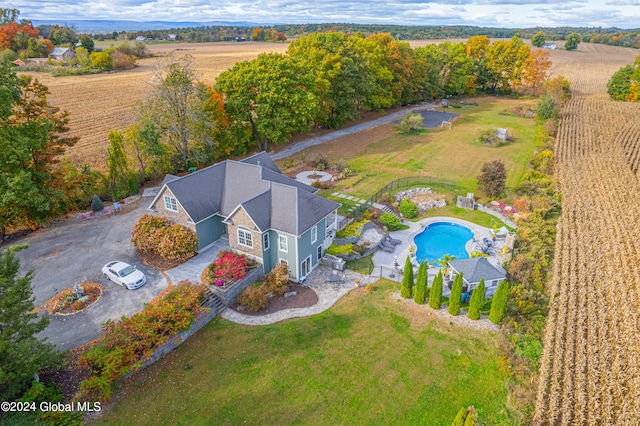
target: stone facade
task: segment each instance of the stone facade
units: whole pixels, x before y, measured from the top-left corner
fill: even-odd
[[[176,201],[178,205],[178,212],[170,210],[165,207],[164,196],[167,195],[173,198],[176,198],[168,187],[165,187],[160,194],[158,200],[155,205],[156,213],[157,214],[167,218],[172,222],[181,224],[185,226],[194,232],[196,232],[196,227],[180,204]]]
[[[235,213],[226,220],[227,224],[227,232],[231,248],[251,255],[255,258],[262,259],[263,250],[262,249],[262,232],[257,228],[255,224],[242,207],[240,207]],[[252,248],[239,244],[238,239],[238,230],[241,226],[245,232],[249,231],[251,232]]]

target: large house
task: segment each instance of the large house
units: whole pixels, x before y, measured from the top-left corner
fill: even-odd
[[[279,263],[287,263],[292,280],[303,280],[318,264],[326,248],[332,243],[337,227],[337,210],[340,205],[316,194],[317,189],[283,175],[274,162],[264,151],[240,161],[227,160],[181,177],[167,175],[159,191],[148,209],[193,230],[199,238],[199,250],[203,249],[223,237],[227,238],[232,249],[246,254],[262,263],[265,274]]]
[[[503,268],[493,265],[484,257],[478,257],[474,258],[462,259],[449,261],[448,276],[449,289],[457,274],[462,273],[463,281],[463,291],[465,292],[474,290],[483,278],[485,281],[485,297],[491,297],[497,289],[498,284],[502,281],[506,279],[506,272]]]

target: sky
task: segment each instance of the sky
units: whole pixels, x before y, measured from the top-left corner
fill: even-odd
[[[264,24],[343,22],[348,23],[414,25],[464,25],[515,28],[530,27],[574,26],[636,28],[640,27],[640,0],[370,0],[318,0],[306,2],[291,0],[18,0],[4,0],[2,7],[20,9],[20,19],[41,20],[125,20],[136,21],[207,22],[214,21],[237,22],[241,21]]]

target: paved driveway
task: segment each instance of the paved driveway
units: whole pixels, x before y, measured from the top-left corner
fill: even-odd
[[[38,337],[46,337],[60,349],[70,349],[95,339],[101,334],[102,326],[108,319],[118,319],[124,315],[130,316],[143,308],[145,304],[158,294],[167,286],[168,282],[162,273],[139,262],[130,241],[131,227],[146,210],[152,199],[141,199],[137,208],[127,213],[83,220],[77,218],[70,218],[61,223],[38,231],[17,242],[28,243],[30,247],[17,253],[21,263],[21,273],[34,269],[34,276],[32,283],[36,306],[40,306],[58,292],[70,287],[75,283],[91,281],[101,284],[105,291],[100,300],[82,312],[67,316],[51,316],[49,326]],[[125,289],[103,277],[101,269],[109,260],[121,260],[136,266],[147,275],[147,283],[141,288],[131,291]]]

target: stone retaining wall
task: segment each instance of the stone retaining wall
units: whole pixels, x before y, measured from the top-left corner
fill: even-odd
[[[136,371],[141,370],[151,365],[163,357],[178,346],[188,338],[199,330],[218,314],[216,307],[207,307],[195,318],[190,328],[171,337],[169,339],[166,343],[155,350],[151,358],[145,361]],[[123,379],[132,375],[134,371],[131,371],[122,377]]]
[[[209,287],[220,299],[227,307],[233,305],[241,291],[250,285],[261,279],[264,275],[262,265],[259,265],[247,274],[245,278],[227,287],[218,287],[214,285]]]
[[[354,244],[358,242],[360,237],[358,236],[350,236],[352,237],[338,238],[334,238],[333,243],[337,245],[341,245]]]

